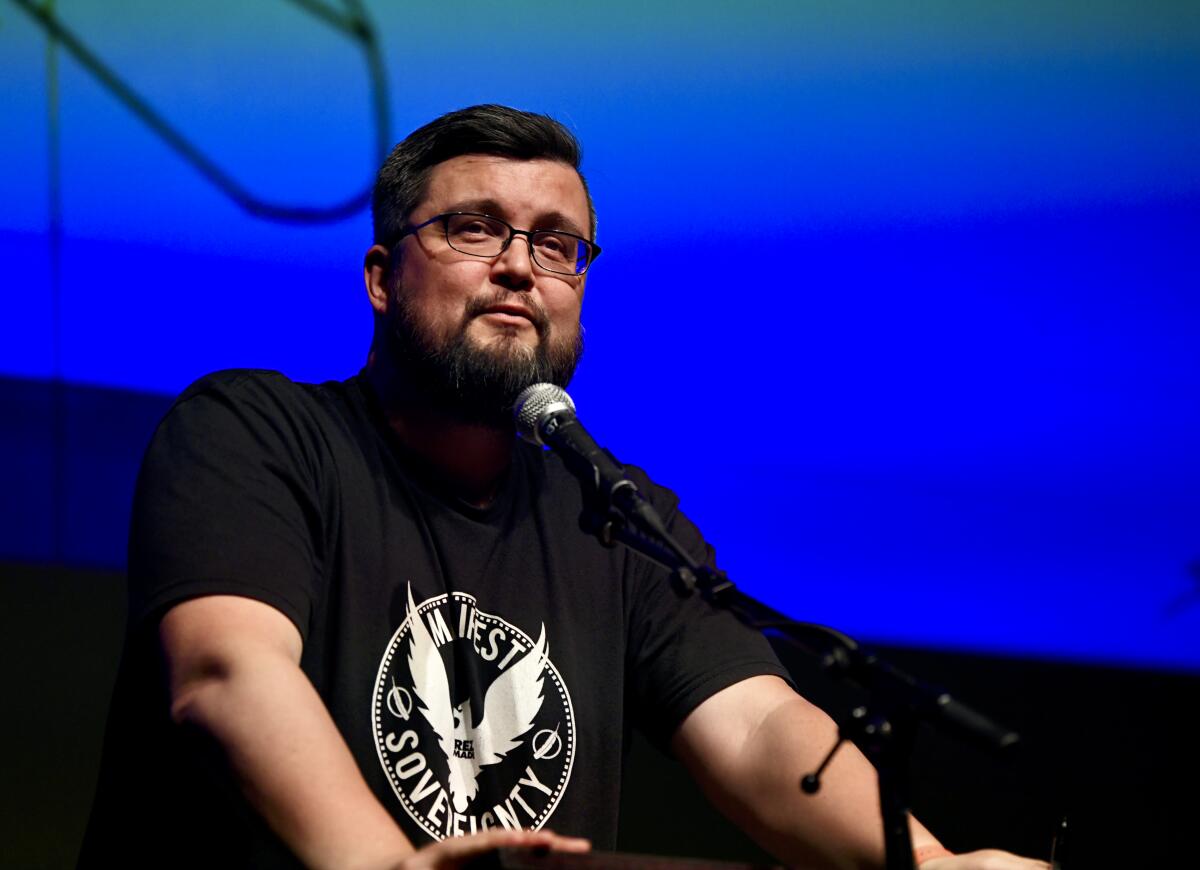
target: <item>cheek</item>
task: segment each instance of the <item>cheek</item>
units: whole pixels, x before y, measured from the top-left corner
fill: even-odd
[[[564,287],[560,292],[547,296],[545,300],[546,309],[552,321],[558,327],[574,330],[578,325],[581,313],[583,287]]]
[[[470,295],[469,287],[479,284],[478,270],[467,268],[448,268],[417,261],[406,268],[402,277],[402,288],[398,292],[406,294],[409,308],[421,313],[429,321],[436,322],[444,330],[453,329],[461,320],[465,301]],[[464,265],[475,266],[474,262]]]

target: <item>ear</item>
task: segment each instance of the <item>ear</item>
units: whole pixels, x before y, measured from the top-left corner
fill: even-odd
[[[364,281],[370,303],[376,314],[382,315],[388,313],[390,305],[389,278],[391,259],[388,248],[377,244],[369,248],[364,257]]]

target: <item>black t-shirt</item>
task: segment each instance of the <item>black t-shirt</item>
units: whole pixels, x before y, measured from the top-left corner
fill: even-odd
[[[391,433],[364,378],[306,386],[269,372],[230,371],[203,378],[181,396],[155,433],[139,478],[130,543],[131,630],[114,698],[97,801],[85,846],[84,864],[108,852],[118,861],[262,866],[289,862],[276,840],[244,804],[207,742],[171,724],[155,633],[158,617],[175,604],[199,595],[234,594],[265,601],[292,619],[304,639],[301,666],[328,708],[370,787],[415,843],[486,827],[552,827],[611,849],[615,841],[622,755],[631,724],[662,744],[692,709],[720,689],[755,674],[785,674],[762,637],[697,599],[677,596],[662,569],[622,547],[607,549],[579,529],[580,488],[554,455],[518,442],[500,493],[488,508],[475,508],[446,495]],[[713,555],[669,492],[630,471],[682,543],[700,560]]]

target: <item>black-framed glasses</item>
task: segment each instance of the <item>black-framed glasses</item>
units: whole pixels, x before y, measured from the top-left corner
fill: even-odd
[[[462,253],[487,258],[499,256],[506,250],[516,236],[525,236],[528,240],[533,261],[544,270],[561,274],[582,275],[601,252],[600,246],[577,235],[561,230],[518,230],[499,218],[479,213],[454,212],[435,216],[420,224],[405,226],[396,237],[396,241],[436,223],[442,223],[446,241],[451,248]]]

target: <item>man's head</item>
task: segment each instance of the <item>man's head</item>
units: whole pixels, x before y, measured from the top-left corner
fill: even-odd
[[[380,171],[374,194],[375,245],[368,251],[365,265],[368,291],[377,316],[374,354],[387,354],[411,384],[436,405],[467,422],[506,423],[514,396],[531,382],[548,381],[566,385],[582,350],[579,316],[585,276],[556,270],[551,245],[524,232],[553,231],[592,239],[595,221],[589,194],[578,170],[580,148],[572,135],[553,119],[498,106],[481,106],[450,113],[417,130],[396,147]],[[481,255],[460,239],[440,215],[463,212],[487,215],[503,237],[510,233],[506,224],[519,231],[500,253]]]

